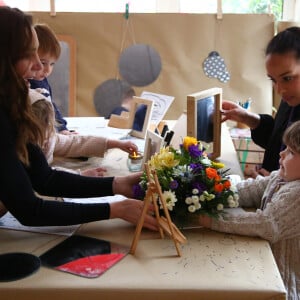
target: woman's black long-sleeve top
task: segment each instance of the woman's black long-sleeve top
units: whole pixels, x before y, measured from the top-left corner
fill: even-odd
[[[30,165],[28,168],[18,159],[15,148],[16,133],[13,125],[4,111],[0,107],[0,138],[2,141],[0,148],[0,199],[10,213],[16,217],[23,225],[32,226],[53,226],[78,224],[100,220],[108,219],[110,214],[110,207],[108,203],[94,204],[81,204],[44,200],[36,196],[35,191],[42,195],[61,197],[80,198],[108,196],[113,194],[112,185],[113,177],[101,178],[97,178],[85,177],[65,172],[53,170],[48,164],[42,152],[39,147],[32,145],[28,145]]]
[[[263,157],[262,167],[270,172],[279,168],[279,155],[280,151],[284,149],[282,145],[282,140],[283,134],[289,123],[294,122],[300,119],[300,105],[294,107],[293,111],[291,116],[292,107],[285,102],[281,101],[279,108],[276,114],[275,119],[270,115],[260,114],[260,118],[261,118],[259,126],[255,129],[251,131],[251,136],[254,142],[258,145],[265,149],[264,158]]]

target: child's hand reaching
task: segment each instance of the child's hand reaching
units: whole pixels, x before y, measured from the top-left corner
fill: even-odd
[[[60,134],[69,135],[77,134],[79,133],[74,130],[63,130],[59,132]]]

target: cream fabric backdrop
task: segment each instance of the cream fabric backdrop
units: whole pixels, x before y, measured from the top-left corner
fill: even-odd
[[[160,14],[130,14],[130,22],[134,32],[135,43],[149,44],[159,52],[162,60],[162,72],[156,81],[151,85],[136,89],[138,96],[143,90],[175,96],[175,100],[165,118],[177,119],[186,107],[186,95],[205,89],[213,87],[223,87],[223,98],[235,100],[245,100],[250,96],[253,100],[252,110],[258,112],[271,113],[272,101],[272,89],[271,84],[266,75],[264,64],[264,48],[274,33],[273,15],[248,15],[224,14],[222,20],[217,20],[216,14]],[[95,88],[107,79],[118,78],[118,61],[123,33],[125,29],[125,20],[122,13],[59,13],[54,17],[44,12],[34,12],[33,15],[36,22],[46,23],[53,28],[57,34],[71,35],[77,42],[77,116],[97,116],[93,103],[93,93]],[[202,63],[211,51],[218,51],[224,59],[232,80],[226,83],[222,83],[217,79],[212,79],[205,76],[202,67]],[[132,36],[127,34],[125,47],[132,45]]]

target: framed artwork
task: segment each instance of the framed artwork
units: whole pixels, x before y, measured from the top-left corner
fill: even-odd
[[[132,130],[128,133],[132,136],[139,138],[144,139],[148,128],[149,128],[150,124],[151,117],[153,109],[153,101],[134,96],[131,102],[130,111],[124,111],[119,115],[112,114],[109,119],[108,126],[111,127],[126,129],[130,129]]]
[[[135,137],[144,139],[146,135],[147,130],[149,129],[153,108],[153,102],[154,101],[134,96],[133,98],[131,112],[132,119],[133,121],[132,130],[130,133],[130,135]]]
[[[150,130],[147,130],[145,141],[144,153],[142,167],[151,157],[151,156],[160,151],[160,150],[163,146],[164,141],[163,137]]]
[[[222,92],[222,88],[212,88],[191,94],[187,96],[187,135],[197,138],[197,140],[202,142],[208,154],[211,159],[215,159],[221,155],[221,112]]]

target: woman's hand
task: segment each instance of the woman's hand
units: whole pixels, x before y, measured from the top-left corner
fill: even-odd
[[[144,206],[144,202],[140,200],[130,199],[125,200],[111,203],[110,206],[110,219],[116,218],[120,218],[133,224],[137,225],[141,217]],[[158,231],[158,224],[156,218],[154,214],[154,207],[151,203],[145,216],[143,226],[148,229]]]
[[[138,172],[125,176],[119,177],[115,177],[113,181],[113,193],[115,194],[119,194],[129,198],[132,198],[133,196],[133,186],[139,183],[140,179],[142,175],[142,172]]]
[[[222,103],[222,122],[229,120],[235,121],[240,123],[244,123],[252,129],[256,128],[259,124],[260,120],[260,116],[258,114],[252,113],[248,110],[243,108],[239,105],[238,104],[231,101],[223,100]]]

